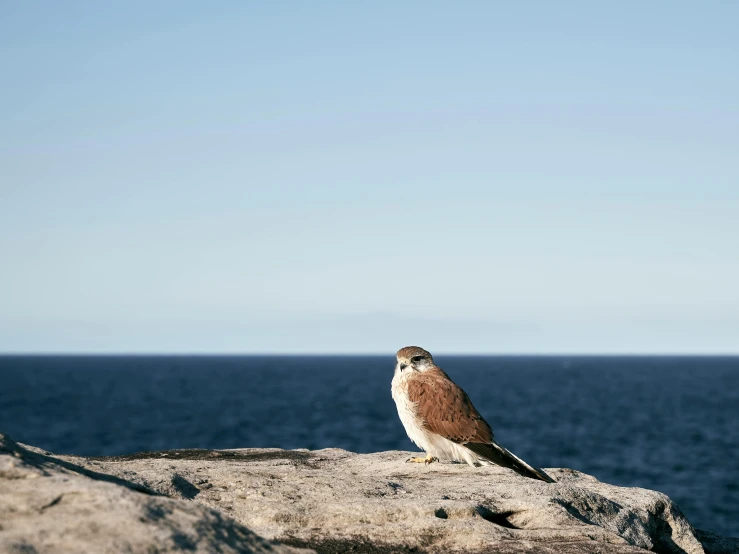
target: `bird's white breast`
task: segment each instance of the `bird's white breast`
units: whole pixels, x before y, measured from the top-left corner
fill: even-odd
[[[418,446],[428,452],[430,445],[430,438],[429,433],[424,427],[422,419],[418,415],[416,404],[409,399],[407,392],[407,381],[410,374],[399,373],[394,376],[391,386],[391,392],[397,408],[400,419],[410,439]]]

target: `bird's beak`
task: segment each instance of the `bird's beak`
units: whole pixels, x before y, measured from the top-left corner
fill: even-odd
[[[402,363],[400,363],[400,367],[399,365],[401,371],[402,371],[406,368],[408,364]]]

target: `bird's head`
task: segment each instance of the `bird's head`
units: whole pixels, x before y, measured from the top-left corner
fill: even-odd
[[[412,371],[423,372],[436,366],[430,353],[422,348],[414,346],[408,346],[399,350],[396,355],[397,359],[396,370],[396,374],[408,371]]]

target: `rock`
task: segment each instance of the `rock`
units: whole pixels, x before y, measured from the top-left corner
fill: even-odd
[[[124,552],[153,554],[170,552],[287,554],[307,551],[270,543],[220,511],[190,501],[167,498],[143,485],[100,472],[100,466],[85,469],[86,461],[71,462],[50,456],[37,449],[26,449],[0,433],[0,553],[86,553],[95,554]],[[177,480],[171,485],[175,491],[182,489],[179,497],[185,497],[193,491]]]
[[[459,464],[437,463],[428,466],[404,463],[411,453],[394,452],[360,455],[336,449],[315,451],[266,449],[210,450],[176,450],[106,458],[54,457],[35,448],[18,445],[0,437],[0,552],[117,552],[129,548],[131,552],[267,552],[288,552],[288,546],[273,546],[253,533],[294,546],[313,548],[319,553],[364,552],[638,553],[647,550],[663,554],[739,554],[739,540],[694,530],[675,504],[664,494],[644,489],[615,487],[570,469],[545,469],[558,483],[550,484],[521,477],[509,470],[497,467],[474,468]]]
[[[475,468],[461,464],[437,463],[426,465],[404,463],[411,453],[387,452],[360,455],[337,449],[315,450],[242,449],[225,451],[180,450],[91,459],[59,456],[69,464],[95,463],[95,470],[175,498],[187,499],[220,511],[263,536],[293,545],[313,548],[320,552],[466,552],[619,553],[645,552],[693,554],[739,552],[737,540],[695,531],[676,505],[665,494],[645,489],[616,487],[570,469],[545,469],[558,482],[551,484],[522,477],[499,466]]]

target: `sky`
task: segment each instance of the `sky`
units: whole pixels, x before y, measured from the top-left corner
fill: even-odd
[[[737,2],[335,2],[46,1],[0,2],[0,353],[389,353],[411,343],[443,353],[565,354],[739,354],[739,35]]]

